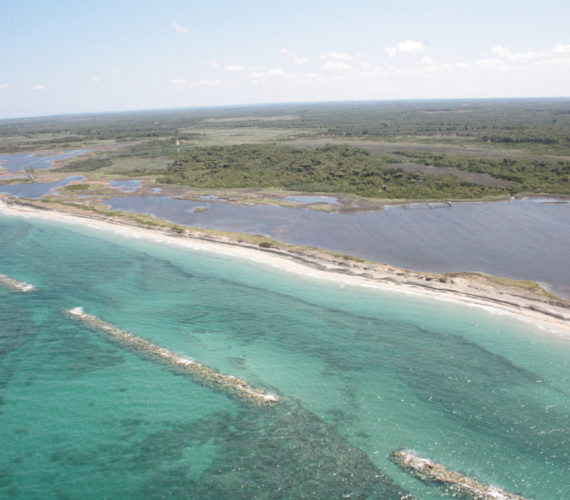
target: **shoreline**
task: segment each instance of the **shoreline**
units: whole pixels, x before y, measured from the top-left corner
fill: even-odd
[[[238,234],[226,233],[209,234],[204,231],[176,225],[149,218],[147,224],[137,219],[131,219],[125,214],[115,217],[89,212],[78,207],[62,206],[54,207],[42,202],[32,202],[1,198],[0,203],[0,214],[28,218],[35,218],[90,227],[132,238],[142,238],[156,242],[171,244],[192,250],[200,250],[244,259],[277,268],[281,270],[340,284],[367,287],[389,292],[401,293],[477,307],[493,313],[506,314],[522,322],[556,334],[570,340],[570,302],[550,295],[534,283],[517,281],[475,273],[426,273],[348,257],[313,248],[283,245],[275,242],[266,245],[241,239]]]

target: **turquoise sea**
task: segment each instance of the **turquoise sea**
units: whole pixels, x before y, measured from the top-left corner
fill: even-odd
[[[193,498],[399,498],[408,491],[419,498],[448,498],[448,492],[410,477],[387,459],[391,451],[404,447],[485,482],[536,499],[570,499],[569,471],[570,341],[503,316],[460,305],[320,281],[233,258],[182,249],[78,227],[2,216],[0,220],[0,273],[35,285],[36,291],[23,295],[0,287],[0,497],[14,499]],[[257,407],[215,391],[109,340],[63,314],[64,310],[76,306],[138,336],[283,396],[276,407]]]

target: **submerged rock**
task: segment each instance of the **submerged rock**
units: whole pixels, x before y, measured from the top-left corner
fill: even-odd
[[[6,287],[18,292],[25,293],[29,292],[34,290],[34,286],[30,284],[23,282],[18,281],[3,274],[0,274],[0,285],[4,285]]]
[[[80,321],[93,330],[107,334],[116,342],[154,360],[166,364],[178,372],[185,372],[199,382],[252,404],[241,406],[238,415],[225,415],[191,426],[189,439],[202,443],[212,439],[224,449],[196,481],[181,470],[177,484],[167,481],[160,490],[177,491],[184,497],[249,499],[256,498],[337,498],[402,500],[412,498],[410,494],[401,488],[389,477],[361,450],[353,445],[330,425],[295,401],[267,393],[261,389],[252,388],[244,381],[232,376],[225,375],[188,357],[183,357],[118,328],[114,325],[84,311],[80,306],[64,312],[70,317]]]
[[[273,409],[247,407],[243,412],[228,420],[222,419],[217,434],[230,433],[226,440],[227,446],[218,458],[202,476],[196,498],[229,498],[238,499],[269,498],[367,499],[400,500],[414,498],[388,476],[362,451],[342,436],[329,424],[296,402],[287,400]]]
[[[239,398],[258,405],[272,405],[278,402],[280,398],[274,394],[268,393],[262,389],[252,387],[239,378],[221,373],[209,367],[190,358],[184,357],[150,342],[142,338],[120,329],[114,325],[84,311],[82,307],[77,307],[66,311],[67,315],[82,322],[92,329],[108,334],[113,340],[129,347],[141,354],[157,359],[178,371],[191,375],[194,379],[203,384],[222,391],[231,396]]]
[[[449,470],[442,465],[419,456],[408,450],[395,450],[390,456],[391,460],[405,470],[425,482],[432,482],[444,486],[450,490],[454,497],[458,495],[465,498],[475,500],[486,500],[490,499],[503,500],[526,500],[522,497],[505,491],[493,486],[486,485],[459,473]]]

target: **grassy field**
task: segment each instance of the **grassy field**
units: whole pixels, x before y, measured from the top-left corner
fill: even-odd
[[[259,199],[263,190],[332,193],[360,196],[372,200],[467,199],[487,199],[527,193],[570,195],[570,99],[418,101],[301,104],[80,115],[0,121],[0,153],[61,151],[67,149],[89,149],[91,153],[67,162],[56,170],[34,172],[38,181],[71,174],[85,174],[88,183],[114,179],[135,178],[145,180],[145,186],[164,185],[189,190],[257,190],[253,198]]]

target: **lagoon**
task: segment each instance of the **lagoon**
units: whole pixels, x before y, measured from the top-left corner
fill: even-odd
[[[127,193],[131,193],[136,191],[141,188],[142,182],[141,180],[111,180],[107,183],[112,187],[118,189],[123,192]]]
[[[431,272],[474,271],[517,279],[537,281],[564,297],[570,297],[570,203],[540,198],[487,203],[421,204],[387,207],[385,211],[354,214],[328,213],[305,209],[259,205],[249,206],[215,202],[199,202],[161,197],[139,197],[127,196],[106,201],[111,208],[155,215],[160,218],[191,226],[267,235],[286,243],[314,246],[392,265]],[[206,207],[207,211],[193,212],[196,207]]]
[[[86,178],[83,176],[69,176],[58,181],[42,183],[31,183],[15,184],[0,184],[0,193],[6,194],[18,198],[39,199],[51,192],[56,188],[65,186],[74,181],[81,181]]]
[[[20,153],[5,155],[0,155],[0,166],[11,173],[21,171],[28,169],[47,169],[52,167],[54,162],[81,155],[89,151],[87,150],[73,150],[44,156],[39,156],[35,154]]]

